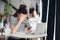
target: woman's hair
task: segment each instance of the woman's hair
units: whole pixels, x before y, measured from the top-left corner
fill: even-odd
[[[13,16],[15,17],[19,16],[17,15],[22,13],[23,14],[27,14],[27,9],[23,6],[25,5],[20,5],[20,7]]]
[[[21,8],[26,8],[26,5],[22,4],[19,6],[19,10]]]
[[[29,11],[30,14],[32,14],[34,10],[34,8],[30,8]]]

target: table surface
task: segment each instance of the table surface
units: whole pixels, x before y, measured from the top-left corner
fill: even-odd
[[[46,33],[40,34],[28,34],[21,32],[17,32],[19,33],[14,33],[9,36],[13,37],[22,38],[35,38],[46,37],[48,35]]]

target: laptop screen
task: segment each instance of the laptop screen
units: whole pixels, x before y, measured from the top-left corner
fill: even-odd
[[[35,31],[35,34],[38,34],[45,33],[46,29],[46,23],[38,23]]]

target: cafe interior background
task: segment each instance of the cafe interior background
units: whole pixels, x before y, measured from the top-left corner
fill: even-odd
[[[0,23],[0,25],[2,24],[2,27],[3,27],[3,22],[1,21],[2,18],[1,17],[3,14],[7,16],[8,19],[11,15],[13,15],[19,7],[20,4],[23,4],[23,3],[26,4],[28,12],[30,7],[34,7],[36,9],[38,15],[39,15],[39,23],[46,23],[46,30],[48,35],[47,37],[47,40],[55,40],[55,32],[54,31],[55,31],[55,26],[54,25],[56,24],[54,23],[55,21],[53,23],[54,17],[55,17],[55,11],[54,11],[55,9],[52,10],[52,8],[54,8],[55,7],[55,2],[54,2],[55,0],[53,0],[53,1],[51,0],[49,1],[49,0],[0,0],[0,22],[2,22],[2,23]],[[7,13],[5,13],[8,10],[8,12]],[[50,9],[50,7],[53,7]],[[6,10],[6,9],[8,9]],[[51,15],[51,14],[53,14]],[[47,28],[49,28],[47,29]],[[52,1],[52,2],[51,1]],[[53,4],[52,4],[53,3]],[[52,11],[51,10],[52,10]],[[51,17],[52,16],[52,17]],[[0,26],[1,27],[1,26]],[[48,31],[47,30],[48,30]],[[51,32],[52,31],[52,32]],[[54,35],[53,35],[54,34]]]

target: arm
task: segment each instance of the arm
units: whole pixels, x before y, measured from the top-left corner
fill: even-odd
[[[24,31],[29,33],[30,31],[31,33],[31,27],[29,23],[29,20],[27,18],[25,21],[25,30]]]
[[[15,33],[20,26],[21,22],[22,21],[19,21],[16,26],[11,26],[11,29],[12,33]]]
[[[14,25],[11,25],[11,31],[12,31],[12,33],[15,33],[17,30],[19,28],[22,22],[23,21],[26,19],[26,16],[21,16],[20,19],[17,24]],[[15,23],[17,23],[15,22]],[[13,22],[13,21],[12,21]],[[13,23],[12,24],[13,24]]]

